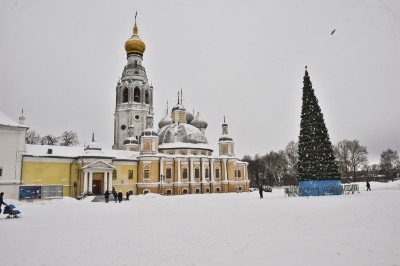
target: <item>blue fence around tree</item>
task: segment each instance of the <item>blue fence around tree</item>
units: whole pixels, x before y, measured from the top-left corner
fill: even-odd
[[[314,180],[310,180],[306,181],[299,181],[299,186],[298,195],[301,196],[316,196],[337,195],[341,195],[342,193],[342,187],[339,180],[324,180],[320,181]]]

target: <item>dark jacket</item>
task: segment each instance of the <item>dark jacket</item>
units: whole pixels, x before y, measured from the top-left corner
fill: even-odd
[[[3,197],[0,197],[0,209],[2,205],[8,205],[3,201]]]
[[[106,190],[105,194],[105,198],[108,199],[110,194],[108,190]]]
[[[370,185],[368,181],[366,185],[368,189],[369,187],[370,189]]]
[[[261,187],[259,187],[259,194],[262,195],[263,193],[263,188]]]
[[[129,200],[129,192],[127,192],[126,195],[126,200]]]
[[[116,198],[117,198],[117,194],[116,191],[113,191],[113,197]]]
[[[119,192],[118,195],[118,200],[121,201],[122,201],[122,196],[123,198],[122,192]]]

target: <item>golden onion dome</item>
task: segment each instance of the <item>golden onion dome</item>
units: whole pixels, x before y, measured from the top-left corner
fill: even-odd
[[[138,33],[138,29],[136,23],[136,21],[133,30],[133,34],[130,39],[125,42],[125,49],[127,53],[127,54],[132,53],[140,53],[142,56],[146,48],[145,43],[139,38]]]

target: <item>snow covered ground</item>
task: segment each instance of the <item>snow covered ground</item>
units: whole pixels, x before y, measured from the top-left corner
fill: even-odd
[[[284,198],[283,189],[274,189],[272,193],[264,193],[264,199],[260,200],[257,192],[235,194],[190,195],[165,197],[151,194],[134,197],[128,202],[116,203],[90,202],[90,198],[80,201],[68,198],[30,203],[4,199],[8,203],[13,203],[22,213],[22,219],[8,219],[2,214],[0,219],[1,233],[1,265],[254,265],[400,265],[400,181],[385,183],[371,182],[372,192],[365,192],[365,183],[360,183],[361,193],[338,196]]]

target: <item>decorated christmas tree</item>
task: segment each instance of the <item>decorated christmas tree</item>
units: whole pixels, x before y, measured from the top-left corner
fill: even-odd
[[[303,181],[316,180],[320,181],[327,180],[339,180],[340,176],[337,165],[334,158],[332,146],[319,104],[316,96],[306,67],[303,83],[304,83],[302,101],[301,119],[298,152],[299,156],[298,165],[298,177],[299,181]]]

